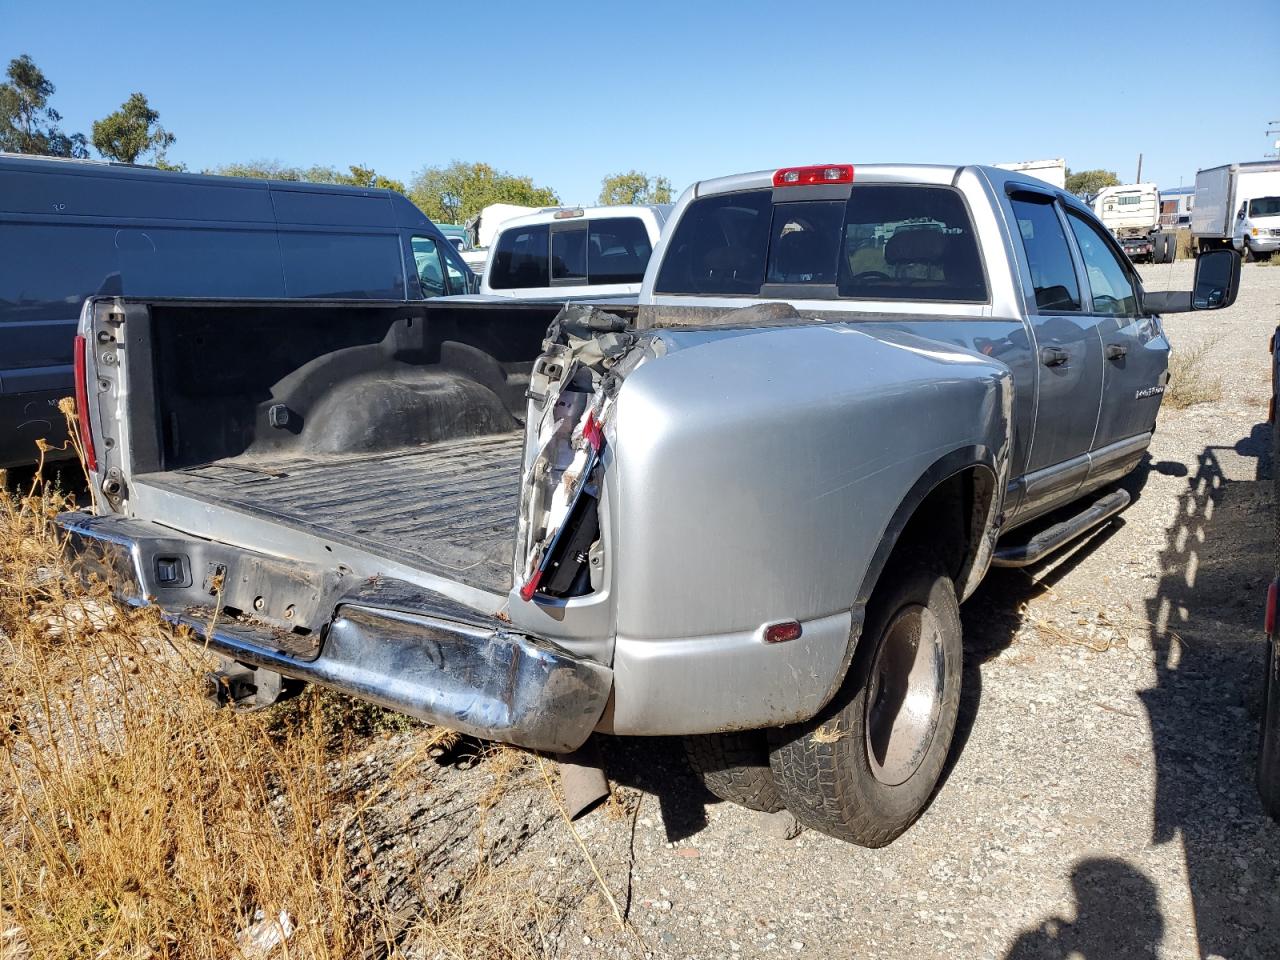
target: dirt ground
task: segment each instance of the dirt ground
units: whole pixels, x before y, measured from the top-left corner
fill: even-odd
[[[519,870],[556,916],[542,934],[551,955],[710,958],[736,956],[945,958],[1280,956],[1280,827],[1263,817],[1253,784],[1263,650],[1260,610],[1272,563],[1269,449],[1265,423],[1269,384],[1267,340],[1280,316],[1280,267],[1246,265],[1239,301],[1227,311],[1171,317],[1166,326],[1176,350],[1209,341],[1208,372],[1222,380],[1220,401],[1162,412],[1149,460],[1129,484],[1136,501],[1122,517],[1063,558],[1023,571],[995,570],[964,610],[967,651],[966,699],[950,777],[921,821],[886,850],[862,850],[809,831],[789,841],[769,818],[714,800],[695,783],[671,740],[604,742],[619,801],[579,822],[580,848],[555,809],[537,766],[525,759],[504,775],[499,803],[482,814],[475,801],[496,783],[492,761],[470,764],[464,751],[440,758],[370,811],[377,841],[370,881],[411,891],[425,880],[443,890],[483,846],[493,860]],[[412,749],[413,733],[370,745],[358,776],[375,780]],[[1149,288],[1189,287],[1191,264],[1143,267]],[[628,926],[623,933],[583,851],[587,850]]]
[[[503,956],[706,958],[766,956],[892,958],[1190,957],[1269,958],[1280,957],[1280,827],[1263,817],[1253,783],[1263,656],[1262,603],[1272,564],[1272,510],[1266,409],[1269,394],[1268,337],[1280,317],[1280,267],[1245,265],[1240,300],[1230,310],[1171,317],[1166,325],[1176,351],[1207,343],[1204,373],[1221,380],[1221,399],[1178,410],[1165,405],[1147,463],[1127,482],[1136,500],[1123,516],[1065,555],[1025,571],[995,570],[965,608],[966,691],[950,775],[923,819],[887,849],[866,851],[809,831],[787,840],[784,822],[714,800],[693,780],[675,740],[603,740],[615,798],[570,829],[549,789],[548,768],[516,750],[493,751],[467,739],[424,762],[425,729],[398,725],[362,741],[327,774],[355,796],[371,796],[349,841],[356,888],[405,921],[403,937],[387,931],[408,957],[479,956],[442,952],[438,941],[413,933],[412,916],[445,902],[466,910],[480,861],[507,879],[496,909],[520,908],[530,948]],[[1189,287],[1191,264],[1142,267],[1151,289]]]

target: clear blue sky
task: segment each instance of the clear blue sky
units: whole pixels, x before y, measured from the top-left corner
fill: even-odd
[[[1192,182],[1196,168],[1259,158],[1272,147],[1263,135],[1268,121],[1280,120],[1280,2],[1216,4],[1170,1],[1157,6],[1122,3],[811,2],[506,2],[198,2],[161,3],[0,0],[0,64],[28,52],[58,88],[53,103],[70,131],[83,131],[136,90],[144,92],[178,140],[169,157],[197,170],[236,160],[276,159],[288,165],[367,165],[406,181],[424,165],[479,159],[555,188],[566,202],[592,201],[605,174],[631,168],[668,176],[678,190],[697,179],[793,163],[898,161],[995,162],[1063,156],[1076,169],[1106,167],[1131,180],[1142,151],[1145,177],[1167,187]]]

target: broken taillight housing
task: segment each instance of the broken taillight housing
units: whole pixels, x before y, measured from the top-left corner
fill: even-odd
[[[92,437],[88,401],[87,366],[87,351],[88,347],[86,338],[77,334],[74,339],[74,350],[73,359],[75,402],[80,439],[82,443],[87,467],[92,472],[96,472],[97,468],[96,454]]]

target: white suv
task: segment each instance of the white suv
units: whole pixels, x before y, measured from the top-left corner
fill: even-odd
[[[516,218],[503,223],[491,248],[481,284],[481,294],[522,299],[549,300],[637,296],[653,248],[672,207],[668,205],[621,205],[589,208],[558,208]]]

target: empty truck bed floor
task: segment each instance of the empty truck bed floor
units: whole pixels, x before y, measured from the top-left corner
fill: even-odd
[[[517,518],[523,435],[519,432],[440,443],[418,449],[366,455],[273,460],[259,456],[243,456],[179,470],[138,476],[137,482],[214,503],[376,553],[413,567],[439,574],[477,588],[504,593],[510,588],[512,551]]]

